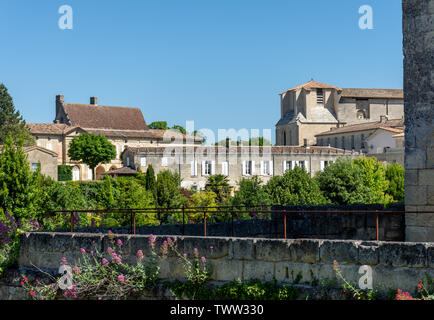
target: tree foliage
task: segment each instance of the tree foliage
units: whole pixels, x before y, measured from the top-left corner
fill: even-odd
[[[25,217],[31,217],[34,212],[34,203],[37,193],[38,172],[32,172],[23,149],[23,141],[20,136],[15,143],[12,137],[12,133],[9,133],[2,148],[0,158],[0,206],[5,211],[12,212],[15,216],[20,218]]]
[[[149,124],[148,125],[149,128],[152,129],[163,130],[167,130],[169,129],[166,121],[156,121]]]
[[[232,205],[237,206],[243,206],[247,207],[252,206],[263,205],[263,204],[267,205],[271,204],[271,200],[262,183],[261,179],[257,176],[254,176],[250,178],[242,178],[238,183],[238,189],[232,199]]]
[[[302,167],[296,167],[292,170],[286,171],[283,176],[275,176],[265,185],[265,190],[270,197],[273,204],[276,205],[306,205],[310,204],[321,205],[327,202],[320,189],[317,181],[311,178],[309,174]]]
[[[95,168],[98,164],[103,163],[108,163],[112,160],[116,158],[116,152],[115,148],[107,139],[107,138],[101,135],[96,135],[84,133],[79,136],[74,138],[69,146],[68,155],[72,161],[81,161],[86,164],[92,169],[93,175],[93,179],[95,179]]]
[[[405,171],[403,166],[397,163],[387,166],[386,171],[386,177],[389,182],[389,187],[388,185],[387,193],[392,196],[395,201],[400,202],[404,202],[404,177]]]
[[[173,172],[169,170],[163,170],[158,173],[156,185],[157,203],[158,208],[169,208],[178,207],[182,206],[185,201],[180,191],[180,186],[181,180],[178,174]]]
[[[22,140],[23,145],[35,145],[35,139],[31,135],[28,128],[25,126],[25,122],[19,112],[15,108],[12,97],[10,96],[6,87],[4,84],[0,83],[0,145],[5,143],[7,136],[11,132],[13,140],[23,139]]]
[[[220,174],[216,174],[218,175],[212,175],[208,177],[205,187],[205,190],[213,192],[216,196],[216,199],[215,199],[217,203],[222,203],[227,202],[231,194],[232,188],[229,183],[228,177],[225,176]]]

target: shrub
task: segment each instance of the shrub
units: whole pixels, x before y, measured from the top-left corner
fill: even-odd
[[[387,193],[392,196],[395,201],[400,202],[404,202],[404,176],[405,172],[404,167],[397,163],[396,164],[388,165],[386,171],[386,177],[389,182],[389,187],[388,185]]]
[[[72,166],[64,165],[58,165],[58,181],[71,181],[72,179],[72,171],[73,167]]]

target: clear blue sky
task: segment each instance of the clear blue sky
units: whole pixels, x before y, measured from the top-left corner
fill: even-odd
[[[402,88],[403,57],[402,50],[401,1],[395,0],[260,0],[126,0],[122,1],[46,0],[42,1],[2,0],[0,4],[0,81],[6,85],[14,99],[15,105],[27,122],[53,122],[55,115],[55,94],[64,94],[67,102],[88,103],[90,96],[98,96],[99,104],[140,107],[147,122],[167,120],[169,124],[185,125],[185,120],[194,120],[196,129],[204,128],[217,129],[242,128],[273,129],[280,116],[280,106],[278,93],[311,79],[343,87]],[[373,6],[374,30],[359,30],[359,7],[366,4]],[[73,30],[60,30],[58,26],[59,6],[69,4],[73,9]]]

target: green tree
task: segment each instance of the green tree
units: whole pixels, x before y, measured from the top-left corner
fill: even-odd
[[[147,126],[151,129],[163,130],[167,130],[169,129],[166,121],[156,121],[151,123]]]
[[[184,204],[185,200],[180,191],[180,186],[181,180],[178,174],[174,173],[169,170],[163,170],[158,173],[156,185],[157,203],[158,208],[168,208],[179,207]]]
[[[397,163],[387,166],[386,173],[386,177],[389,182],[389,186],[387,192],[387,193],[393,197],[395,201],[400,202],[404,202],[404,177],[405,171],[403,166]]]
[[[237,206],[243,206],[247,207],[261,205],[267,205],[271,204],[271,200],[269,196],[265,190],[261,180],[258,176],[254,176],[250,178],[242,178],[238,183],[238,189],[232,199],[232,205]]]
[[[7,136],[11,132],[13,140],[18,140],[18,138],[22,139],[24,145],[35,145],[35,139],[31,135],[28,128],[25,126],[25,122],[19,112],[15,108],[12,97],[10,96],[6,87],[4,84],[0,83],[0,145],[5,143]]]
[[[183,134],[187,134],[186,129],[183,127],[179,125],[174,125],[171,129],[178,131]]]
[[[32,172],[23,149],[23,141],[20,136],[15,143],[12,137],[12,133],[9,133],[2,148],[0,158],[0,206],[4,211],[8,211],[13,213],[15,217],[22,218],[32,217],[34,213],[34,201],[37,195],[37,185],[39,172]]]
[[[272,146],[271,141],[262,137],[254,137],[249,139],[248,144],[250,146]]]
[[[215,217],[213,213],[217,210],[216,199],[216,194],[211,191],[200,191],[195,193],[191,196],[189,205],[194,208],[195,207],[207,207],[206,212],[207,219],[214,219],[210,221],[215,221]],[[199,210],[197,211],[188,211],[188,217],[193,221],[197,223],[202,223],[204,216],[204,210]]]
[[[69,146],[68,155],[72,161],[81,161],[86,164],[92,169],[93,179],[95,179],[95,169],[98,164],[103,163],[107,163],[116,158],[116,152],[115,148],[107,139],[107,138],[101,135],[96,135],[85,133],[79,136],[74,138]]]
[[[361,157],[353,160],[352,165],[361,169],[364,181],[364,185],[368,187],[372,192],[374,196],[373,203],[378,203],[387,204],[394,201],[392,197],[386,193],[389,186],[389,182],[386,177],[386,166],[375,158],[371,157]]]
[[[150,191],[154,198],[155,199],[157,199],[157,193],[156,182],[155,173],[152,165],[149,165],[146,172],[145,177],[145,186],[146,190]]]
[[[326,204],[327,202],[320,189],[317,181],[311,178],[309,174],[303,168],[297,167],[292,170],[286,171],[283,176],[275,176],[266,184],[265,189],[271,199],[273,204],[278,205],[319,205]]]
[[[216,201],[217,203],[221,203],[225,202],[229,199],[232,189],[232,187],[230,186],[228,178],[226,176],[219,174],[215,175],[212,175],[208,177],[205,187],[205,190],[213,192],[216,196]]]
[[[318,182],[321,190],[326,198],[335,204],[350,204],[363,203],[367,204],[371,203],[375,203],[375,194],[369,187],[365,185],[365,179],[362,168],[359,166],[354,166],[350,159],[340,158],[334,163],[326,167],[323,172],[318,173],[315,178]]]

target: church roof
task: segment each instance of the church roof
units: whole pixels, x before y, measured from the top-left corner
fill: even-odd
[[[382,99],[380,98],[399,99],[404,99],[404,94],[403,90],[399,89],[374,89],[352,88],[343,88],[341,97],[346,98],[377,98]]]
[[[56,135],[60,135],[64,134],[74,128],[65,124],[45,123],[26,123],[26,125],[29,129],[31,134],[41,134]]]
[[[90,128],[101,129],[126,130],[146,130],[148,129],[141,110],[137,108],[125,107],[114,107],[86,104],[82,104],[64,103],[63,105],[66,113],[72,126],[77,126],[86,129]]]
[[[321,136],[326,136],[330,135],[348,133],[352,132],[372,130],[379,129],[383,129],[394,132],[401,132],[404,125],[404,120],[400,119],[394,120],[388,120],[384,122],[379,121],[375,122],[370,122],[361,124],[351,125],[333,129],[329,131],[323,132],[316,135],[316,137]],[[394,130],[399,129],[401,130]]]
[[[338,87],[322,83],[312,80],[308,82],[295,87],[290,89],[286,91],[281,93],[282,94],[284,94],[290,91],[294,91],[302,89],[309,91],[313,89],[334,89],[338,91],[342,91],[342,89]]]

